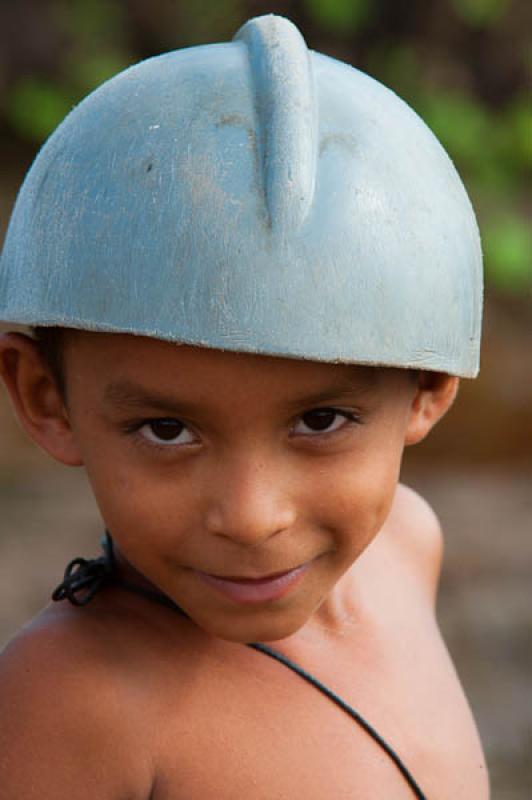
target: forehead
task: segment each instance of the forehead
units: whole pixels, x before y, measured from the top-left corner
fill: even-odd
[[[100,386],[110,399],[120,399],[120,394],[132,393],[135,387],[171,391],[189,391],[196,388],[204,394],[220,395],[228,388],[239,393],[253,390],[267,394],[280,391],[311,391],[326,387],[364,392],[394,384],[406,375],[408,371],[355,365],[335,364],[217,350],[173,343],[141,336],[71,331],[66,339],[65,356],[67,370],[78,378]]]

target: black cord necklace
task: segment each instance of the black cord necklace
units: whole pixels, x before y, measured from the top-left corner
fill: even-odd
[[[117,576],[117,563],[115,558],[112,538],[107,531],[102,541],[102,555],[94,559],[75,558],[67,565],[62,583],[56,588],[52,595],[54,602],[66,599],[75,606],[86,606],[104,585],[111,583],[162,605],[188,618],[185,612],[170,598],[162,593],[124,580]],[[319,680],[284,655],[264,644],[253,642],[247,646],[273,659],[294,672],[325,695],[352,718],[384,751],[394,763],[412,790],[417,800],[428,800],[403,762],[394,750],[359,713]]]

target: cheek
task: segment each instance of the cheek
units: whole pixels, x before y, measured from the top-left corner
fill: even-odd
[[[192,500],[181,480],[174,475],[172,480],[151,474],[149,470],[137,470],[129,464],[118,465],[113,473],[101,472],[89,476],[102,518],[121,552],[128,562],[156,585],[164,586],[164,574],[167,569],[173,569],[176,563],[191,557],[191,545],[197,537],[188,534],[198,532],[201,520],[196,504]]]
[[[182,524],[193,517],[187,470],[156,466],[146,462],[146,458],[130,446],[125,446],[121,437],[96,436],[84,453],[84,463],[95,498],[106,526],[115,536],[135,538],[142,534],[153,539],[156,535],[165,536],[170,530],[176,537]]]
[[[116,470],[113,477],[105,481],[105,476],[100,475],[95,479],[91,478],[95,495],[103,517],[109,527],[120,528],[159,530],[163,536],[166,530],[172,530],[175,536],[179,529],[180,523],[184,523],[195,514],[184,482],[175,477],[171,480],[161,479],[147,472],[137,473],[130,468]]]
[[[329,464],[325,470],[320,484],[315,486],[309,501],[320,515],[321,521],[341,539],[343,544],[358,553],[368,544],[381,528],[389,513],[393,500],[399,476],[402,447],[392,446],[389,442],[379,447],[368,448],[367,453],[361,450],[336,464]]]

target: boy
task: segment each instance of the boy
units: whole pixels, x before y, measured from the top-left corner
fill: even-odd
[[[0,787],[9,799],[152,800],[252,798],[487,798],[486,770],[473,721],[435,624],[434,604],[441,553],[439,525],[424,501],[397,483],[403,446],[419,442],[450,407],[461,375],[476,375],[480,324],[480,251],[475,220],[463,188],[450,162],[420,120],[391,93],[356,70],[307,50],[299,32],[286,20],[272,16],[249,21],[231,44],[206,46],[151,59],[112,79],[73,111],[46,145],[22,188],[6,240],[0,274],[0,319],[33,326],[35,339],[13,333],[2,338],[0,368],[20,420],[34,440],[61,463],[85,466],[108,532],[102,558],[71,563],[55,599],[6,649],[2,662]]]

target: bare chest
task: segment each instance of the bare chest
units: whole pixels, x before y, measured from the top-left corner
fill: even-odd
[[[264,655],[243,647],[237,660],[191,669],[189,691],[180,690],[165,707],[158,759],[160,766],[155,800],[254,798],[258,800],[290,800],[300,797],[317,800],[327,796],[352,800],[408,799],[417,796],[393,761],[365,730],[321,692],[285,667]],[[488,797],[484,763],[471,715],[436,628],[428,618],[419,617],[416,625],[394,633],[389,630],[359,630],[347,644],[310,645],[299,653],[297,661],[360,712],[398,754],[416,780],[428,800],[484,800]]]

